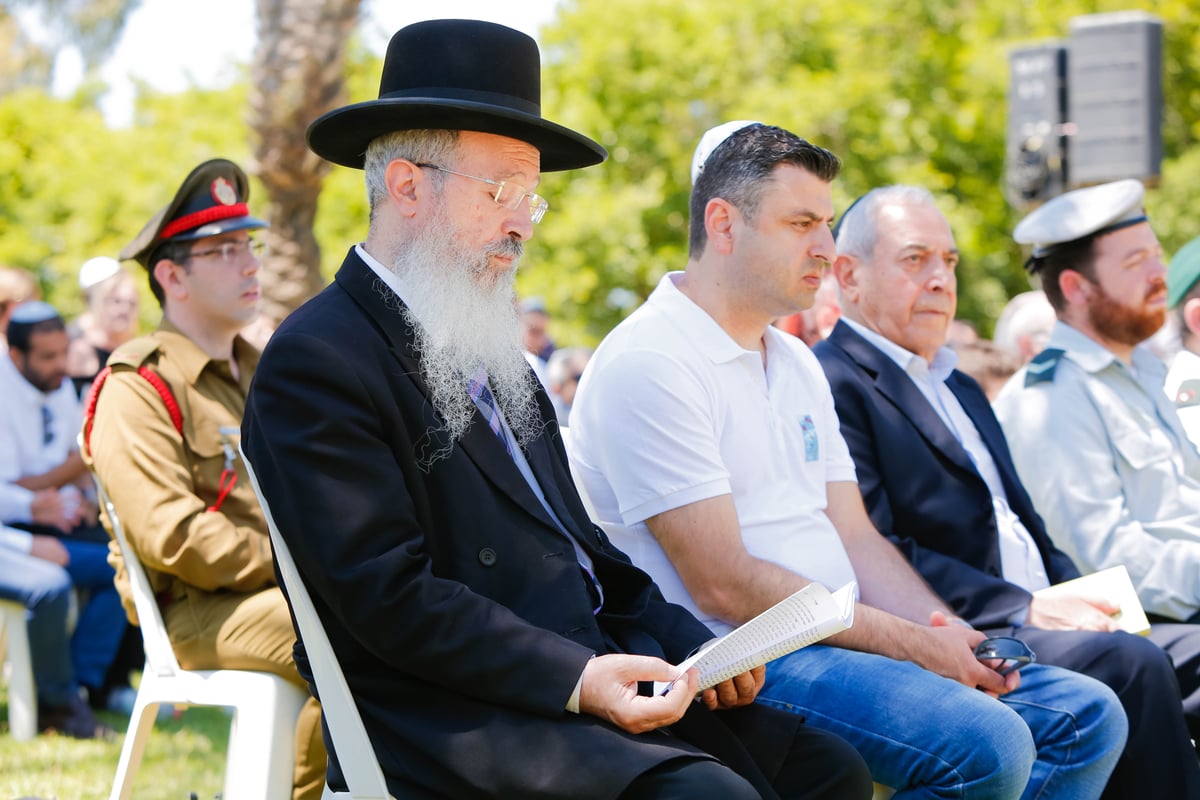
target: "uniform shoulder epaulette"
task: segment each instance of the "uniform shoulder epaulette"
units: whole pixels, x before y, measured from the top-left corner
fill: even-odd
[[[121,365],[136,368],[143,365],[160,347],[160,343],[155,337],[143,336],[130,341],[120,346],[113,352],[108,361],[109,366]]]
[[[84,454],[90,454],[90,438],[100,392],[116,366],[122,373],[125,367],[131,368],[153,387],[162,400],[176,432],[183,436],[183,418],[181,409],[170,388],[157,373],[145,364],[151,355],[159,349],[159,342],[151,337],[141,337],[119,347],[110,357],[107,365],[97,374],[85,399],[83,413],[82,443]]]
[[[1057,367],[1065,351],[1057,348],[1048,348],[1043,350],[1032,359],[1026,367],[1026,373],[1024,385],[1028,387],[1044,382],[1053,382]]]
[[[1196,406],[1200,406],[1200,379],[1191,379],[1183,382],[1176,393],[1174,400],[1176,407],[1181,409]]]

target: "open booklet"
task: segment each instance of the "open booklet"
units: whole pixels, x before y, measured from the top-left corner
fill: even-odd
[[[699,670],[699,690],[707,689],[742,673],[851,627],[853,619],[857,583],[850,582],[831,594],[823,585],[813,582],[724,636],[711,642],[678,666],[680,674],[693,667]],[[655,682],[654,695],[665,693],[672,682]]]
[[[1064,595],[1071,595],[1103,599],[1119,606],[1119,611],[1112,616],[1122,630],[1132,633],[1144,635],[1148,634],[1151,627],[1125,566],[1119,565],[1042,589],[1033,594],[1038,597]]]

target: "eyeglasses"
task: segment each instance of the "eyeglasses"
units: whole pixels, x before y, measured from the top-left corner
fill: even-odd
[[[981,661],[996,661],[1001,662],[994,668],[997,673],[1004,676],[1025,666],[1036,661],[1036,656],[1034,652],[1025,642],[1014,637],[999,636],[985,639],[976,646],[974,653],[977,659]]]
[[[217,246],[201,250],[193,250],[188,253],[187,258],[219,257],[225,263],[233,262],[244,254],[248,252],[256,258],[261,258],[265,251],[265,244],[259,240],[249,239],[226,241]]]
[[[454,171],[437,165],[425,163],[416,163],[417,167],[432,169],[485,183],[497,187],[492,198],[498,206],[511,210],[519,208],[523,202],[527,202],[529,210],[531,222],[535,224],[539,223],[548,209],[548,202],[541,196],[518,184],[507,181],[498,181]]]

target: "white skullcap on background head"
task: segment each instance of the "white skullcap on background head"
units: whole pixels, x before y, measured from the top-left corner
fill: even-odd
[[[116,274],[120,268],[119,264],[115,259],[101,256],[92,258],[84,262],[79,271],[78,283],[81,289],[86,290]]]
[[[762,124],[752,120],[735,120],[713,127],[704,133],[694,152],[691,167],[691,176],[693,185],[703,171],[705,163],[712,152],[731,135],[748,126]]]

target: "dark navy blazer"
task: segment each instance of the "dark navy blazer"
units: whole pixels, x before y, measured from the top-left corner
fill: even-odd
[[[914,567],[961,617],[979,628],[1000,627],[1029,604],[1029,593],[1001,578],[1001,560],[991,494],[968,454],[910,378],[892,359],[840,321],[828,339],[813,348],[831,384],[842,431],[854,460],[864,501],[874,525],[894,542]],[[1034,538],[1051,584],[1079,576],[1078,570],[1068,556],[1053,545],[1020,480],[1001,429],[980,386],[968,376],[955,370],[945,382],[978,430],[1000,473],[1010,506]]]

